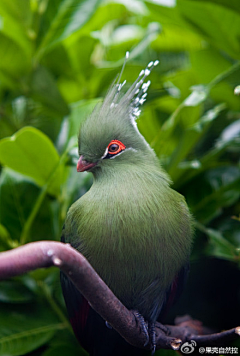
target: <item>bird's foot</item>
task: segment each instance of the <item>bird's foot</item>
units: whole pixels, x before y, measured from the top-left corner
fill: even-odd
[[[135,317],[139,323],[141,327],[141,329],[146,338],[146,340],[144,344],[144,346],[148,345],[149,341],[149,340],[148,323],[147,323],[142,315],[137,311],[133,311]]]
[[[154,355],[156,350],[156,331],[155,322],[150,322],[149,325],[149,332],[150,338],[151,352],[152,350],[151,354]]]
[[[156,328],[160,329],[164,334],[169,335],[170,330],[164,325],[158,322],[157,321],[157,326],[155,322],[146,322],[143,316],[137,311],[133,311],[135,317],[139,323],[142,331],[145,336],[146,340],[144,344],[144,346],[150,345],[152,355],[154,355],[155,354],[157,342],[156,341]]]
[[[156,341],[156,328],[160,329],[165,335],[169,335],[170,331],[166,326],[158,322],[157,323],[157,327],[155,322],[149,322],[148,325],[149,330],[149,334],[151,350],[152,351],[151,354],[153,355],[155,354],[157,342]]]
[[[152,352],[152,354],[153,356],[156,350],[156,329],[155,322],[146,322],[143,316],[137,311],[133,311],[133,312],[141,327],[141,329],[144,334],[146,338],[146,340],[144,344],[144,346],[150,345],[150,348]],[[169,331],[168,330],[164,325],[160,324],[160,327],[162,331],[167,333]]]

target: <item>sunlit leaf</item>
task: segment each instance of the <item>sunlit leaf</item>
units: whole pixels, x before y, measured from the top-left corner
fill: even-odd
[[[15,135],[9,138],[2,139],[0,142],[0,162],[4,165],[12,169],[33,179],[38,185],[43,186],[49,182],[48,191],[53,194],[58,194],[62,180],[62,168],[59,162],[59,158],[58,154],[49,138],[40,131],[32,127],[26,127],[17,132]]]
[[[199,1],[179,0],[178,5],[181,13],[184,18],[194,30],[215,46],[220,47],[235,58],[239,58],[240,48],[239,40],[240,30],[239,26],[240,16],[237,12],[225,8],[214,3]]]
[[[203,102],[207,97],[208,93],[208,91],[206,87],[202,86],[197,86],[199,87],[192,87],[192,93],[185,99],[184,104],[186,106],[196,106]]]
[[[56,15],[51,24],[51,25],[42,42],[39,50],[39,54],[43,53],[52,46],[63,40],[81,28],[90,18],[98,6],[101,0],[63,0],[58,8],[56,5]]]

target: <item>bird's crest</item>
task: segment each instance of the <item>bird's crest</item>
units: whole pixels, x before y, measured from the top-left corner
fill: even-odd
[[[145,69],[140,71],[139,75],[137,79],[123,95],[121,90],[126,83],[126,79],[123,83],[120,83],[121,77],[125,67],[126,62],[129,57],[129,52],[126,52],[125,60],[120,74],[117,83],[113,85],[104,101],[103,106],[108,105],[110,106],[110,109],[116,108],[117,106],[124,107],[128,107],[130,111],[129,113],[133,124],[135,124],[135,121],[139,116],[141,112],[140,106],[146,101],[147,91],[150,85],[150,79],[146,83],[145,80],[149,75],[154,67],[158,65],[159,61],[157,60],[149,62],[149,63]]]
[[[84,154],[89,161],[99,158],[105,157],[105,152],[112,140],[117,140],[123,142],[126,147],[136,151],[147,150],[152,152],[148,144],[140,133],[137,127],[136,120],[139,116],[141,112],[141,105],[146,101],[147,93],[150,84],[150,80],[146,80],[152,70],[159,62],[159,60],[151,61],[144,70],[141,70],[137,79],[127,90],[122,89],[126,82],[120,82],[126,62],[129,56],[128,51],[120,74],[118,78],[112,85],[105,98],[102,103],[97,104],[92,113],[82,125],[79,136],[79,153]]]

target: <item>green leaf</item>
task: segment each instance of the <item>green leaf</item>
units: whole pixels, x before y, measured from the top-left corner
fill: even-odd
[[[231,9],[240,13],[240,9],[239,2],[238,0],[230,0],[232,1],[224,0],[193,0],[196,1],[211,2],[216,4],[219,5],[220,5],[229,9]]]
[[[58,196],[63,177],[63,168],[60,164],[60,159],[58,154],[49,138],[40,131],[32,127],[25,127],[17,132],[16,134],[9,138],[5,138],[0,141],[0,162],[4,165],[14,170],[31,178],[40,186],[48,185],[48,193]]]
[[[68,37],[73,33],[77,31],[82,28],[85,23],[89,20],[101,1],[99,0],[63,0],[58,8],[56,5],[56,16],[52,21],[50,27],[47,32],[40,46],[38,54],[40,56],[47,50],[61,41]]]
[[[47,69],[40,65],[36,70],[33,71],[31,79],[31,89],[32,97],[37,101],[39,101],[49,109],[53,111],[62,116],[67,115],[69,111],[68,107],[59,91],[54,79]]]
[[[31,43],[30,39],[27,34],[26,28],[29,25],[31,16],[30,7],[30,1],[23,1],[20,7],[16,2],[10,2],[7,0],[1,0],[0,5],[0,12],[2,20],[1,22],[0,31],[10,38],[14,42],[19,46],[24,52],[25,61],[28,58],[31,52]]]
[[[60,131],[57,142],[57,146],[59,150],[63,151],[69,143],[71,139],[75,143],[75,147],[77,147],[77,140],[80,127],[81,123],[91,114],[95,106],[103,100],[100,97],[99,99],[83,100],[70,105],[71,111],[70,115],[66,117],[62,125],[61,131]]]
[[[9,233],[5,227],[1,224],[0,225],[0,240],[8,240],[10,236]]]
[[[26,60],[22,62],[22,56],[26,57],[22,48],[15,42],[4,34],[0,33],[0,44],[1,42],[0,51],[0,59],[1,57],[0,66],[0,77],[3,81],[5,85],[12,87],[16,86],[16,81],[14,84],[14,78],[20,76],[28,71],[31,64],[30,58],[26,58]]]
[[[240,139],[240,120],[236,120],[231,124],[226,127],[222,132],[219,138],[217,145],[221,144],[222,145],[226,145],[224,144],[234,141],[232,140],[236,140]]]
[[[184,105],[187,106],[196,106],[203,102],[207,98],[208,94],[208,89],[206,86],[200,85],[199,86],[195,86],[191,88],[193,90],[191,94],[184,100]]]
[[[154,49],[161,52],[166,51],[173,51],[172,55],[177,51],[187,51],[185,50],[194,51],[199,50],[203,48],[203,42],[201,36],[188,29],[183,27],[177,26],[175,24],[166,22],[164,24],[163,31],[158,35],[157,39],[153,41],[152,46]]]
[[[194,31],[201,35],[214,46],[215,46],[225,51],[234,58],[240,58],[240,45],[239,41],[240,31],[240,16],[238,13],[213,3],[209,2],[182,0],[178,0],[178,7],[184,19]]]
[[[55,332],[66,328],[65,324],[59,322],[56,316],[49,306],[36,300],[34,303],[22,304],[16,304],[0,303],[0,355],[9,356],[16,356],[24,355],[49,341],[53,336]]]
[[[206,112],[194,125],[186,129],[179,141],[179,143],[177,147],[171,156],[167,167],[169,173],[174,181],[179,179],[183,175],[185,174],[185,170],[188,168],[187,162],[180,162],[185,159],[189,153],[197,143],[202,136],[206,131],[214,120],[218,117],[219,113],[225,108],[225,104],[220,104]],[[201,167],[201,162],[196,160],[190,163],[190,167],[197,169]]]
[[[229,58],[223,57],[219,50],[209,46],[200,51],[190,51],[190,58],[191,64],[193,68],[196,72],[199,79],[203,83],[209,83],[210,81],[215,79],[218,75],[223,73],[228,70],[231,70],[232,66],[232,62]]]
[[[192,181],[192,185],[188,187],[189,204],[191,205],[191,209],[196,218],[202,222],[207,223],[213,218],[221,214],[223,207],[229,207],[238,201],[240,196],[240,170],[238,167],[230,166],[223,166],[213,169],[214,168],[207,170],[205,174],[200,175],[196,179]],[[196,192],[193,194],[193,189]],[[196,185],[198,188],[196,191]]]
[[[11,335],[6,337],[2,337],[0,340],[0,351],[1,355],[8,356],[20,356],[32,351],[49,341],[53,337],[54,333],[54,329],[55,325],[51,325],[43,327],[39,327],[30,331],[20,332]]]
[[[236,261],[238,258],[238,248],[231,243],[224,237],[222,233],[216,230],[210,228],[206,228],[202,225],[198,223],[197,222],[197,227],[202,231],[207,234],[210,240],[209,241],[210,243],[207,248],[207,254],[213,256],[232,261]]]
[[[0,227],[3,226],[5,230],[0,230],[0,241],[2,246],[9,248],[17,247],[19,243],[21,234],[32,211],[41,191],[30,179],[6,167],[1,171],[0,182]],[[52,198],[46,195],[37,213],[37,219],[34,219],[30,228],[31,241],[43,240],[48,240],[59,239],[58,214],[54,212]]]
[[[85,119],[90,115],[95,107],[98,103],[102,102],[102,98],[95,98],[97,99],[86,100],[88,101],[84,100],[78,102],[71,105],[71,113],[68,119],[69,126],[68,139],[72,137],[77,137],[77,136],[79,132],[80,126]]]
[[[1,281],[0,290],[0,302],[11,303],[24,303],[28,302],[33,299],[33,295],[21,282],[17,281]]]

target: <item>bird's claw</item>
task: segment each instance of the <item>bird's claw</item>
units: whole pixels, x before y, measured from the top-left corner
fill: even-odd
[[[144,346],[148,345],[149,341],[149,340],[148,323],[147,323],[142,315],[137,311],[133,311],[135,317],[139,323],[141,327],[141,329],[143,332],[146,338],[146,340],[144,344]]]
[[[152,353],[150,354],[154,355],[156,350],[156,333],[155,322],[150,322],[149,325],[149,329],[150,341]]]
[[[146,340],[144,344],[144,346],[150,345],[152,352],[152,354],[153,356],[156,350],[156,335],[155,322],[146,322],[144,318],[138,311],[134,311],[134,314],[139,323],[144,334],[146,338]]]

